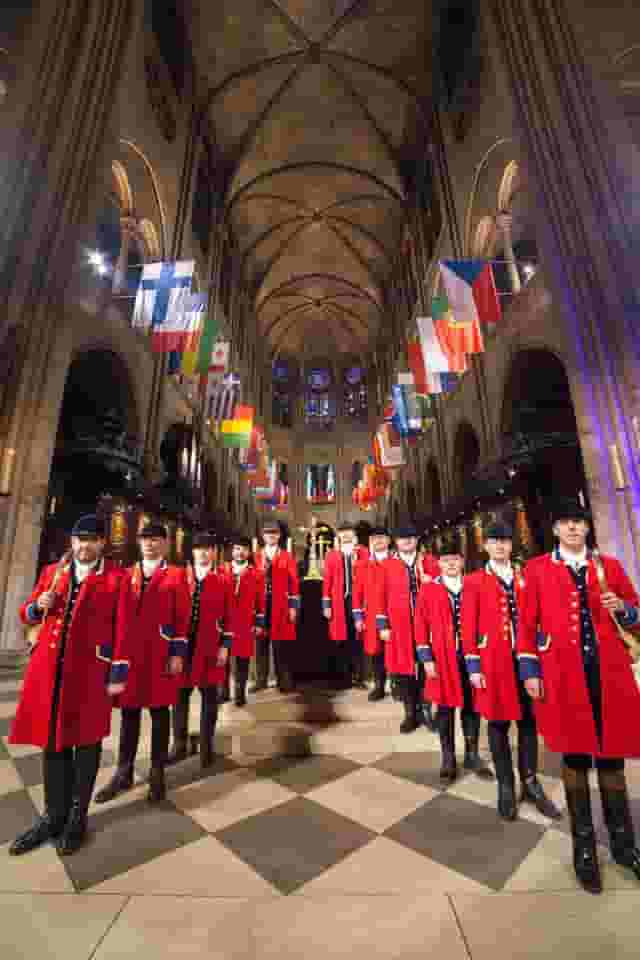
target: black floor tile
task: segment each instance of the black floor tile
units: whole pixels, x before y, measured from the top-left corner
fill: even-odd
[[[384,835],[437,862],[495,890],[500,890],[544,834],[545,828],[521,819],[513,823],[507,823],[499,818],[494,809],[450,794],[441,794],[386,831]]]
[[[258,777],[265,777],[274,780],[283,786],[300,794],[305,794],[319,787],[336,780],[356,770],[360,765],[343,757],[327,755],[315,755],[307,758],[273,758],[259,761],[253,769]]]
[[[151,806],[144,798],[128,804],[105,810],[91,816],[89,822],[90,837],[87,844],[72,857],[64,858],[64,866],[77,891],[84,891],[103,881],[122,874],[133,868],[149,862],[161,855],[196,841],[207,834],[192,819],[178,811],[168,803]]]
[[[33,825],[38,815],[30,796],[26,790],[19,790],[0,796],[0,846],[12,841],[21,833]]]
[[[433,789],[444,790],[449,785],[440,780],[439,773],[442,761],[440,752],[426,751],[422,753],[408,753],[396,752],[381,759],[372,765],[380,770],[422,786],[427,786]],[[469,774],[463,770],[460,761],[458,782]]]
[[[304,797],[297,797],[268,811],[248,818],[217,832],[215,836],[238,856],[283,893],[291,893],[373,839],[377,835],[362,826],[327,809]]]

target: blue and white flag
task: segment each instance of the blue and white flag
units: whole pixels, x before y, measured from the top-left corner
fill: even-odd
[[[154,349],[163,350],[172,350],[171,344],[174,333],[182,331],[186,310],[191,294],[191,287],[194,270],[194,260],[163,263],[159,262],[145,265],[136,297],[132,323],[133,328],[152,331],[154,339]]]

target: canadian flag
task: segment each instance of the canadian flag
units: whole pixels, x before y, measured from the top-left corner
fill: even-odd
[[[209,373],[226,373],[229,365],[230,341],[218,341],[213,345],[209,367]]]

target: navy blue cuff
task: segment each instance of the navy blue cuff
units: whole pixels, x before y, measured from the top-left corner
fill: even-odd
[[[482,672],[481,663],[481,657],[474,655],[465,655],[465,662],[466,668],[468,675],[476,674],[480,674]]]
[[[426,645],[424,646],[417,646],[416,650],[418,661],[421,663],[428,663],[433,662],[434,658],[431,646]]]
[[[117,684],[126,683],[129,672],[129,661],[113,661],[111,667],[109,681],[112,684]]]
[[[383,614],[377,614],[376,617],[376,627],[378,631],[385,630],[389,628],[389,621],[387,615]]]
[[[266,620],[265,614],[261,613],[257,613],[255,616],[255,627],[263,628],[265,626]]]
[[[35,624],[39,623],[43,619],[44,611],[40,610],[34,601],[27,606],[26,611],[26,616],[30,623]]]
[[[364,622],[365,616],[363,609],[352,609],[353,619],[356,625]]]
[[[331,599],[327,597],[323,597],[322,600],[322,607],[323,611],[330,610],[332,607],[332,603]]]
[[[299,595],[288,595],[288,605],[289,609],[299,610],[301,606],[301,599]]]
[[[640,620],[640,612],[637,607],[633,607],[625,603],[625,610],[616,612],[616,618],[622,627],[629,627],[636,626]]]
[[[233,634],[229,632],[223,632],[221,638],[221,646],[229,650],[230,650],[232,646]]]
[[[168,658],[177,657],[186,657],[188,652],[188,640],[185,638],[175,638],[168,641]]]
[[[538,656],[531,654],[519,654],[517,658],[520,678],[524,681],[531,679],[540,679],[542,675],[540,662]]]

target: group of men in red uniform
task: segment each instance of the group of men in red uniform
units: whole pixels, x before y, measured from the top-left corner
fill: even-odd
[[[11,743],[41,746],[46,810],[33,827],[14,841],[9,853],[21,855],[52,839],[61,855],[73,854],[83,843],[87,832],[87,817],[100,762],[102,739],[109,734],[112,706],[120,707],[121,719],[117,768],[111,780],[95,795],[96,802],[105,803],[132,787],[143,708],[151,715],[151,748],[148,799],[155,804],[166,797],[165,766],[187,757],[189,704],[195,686],[201,694],[199,749],[202,768],[210,767],[214,757],[213,739],[218,715],[219,691],[227,682],[230,653],[236,660],[235,697],[237,706],[246,704],[246,685],[256,634],[266,648],[273,643],[278,665],[287,664],[280,647],[291,639],[299,602],[297,574],[293,558],[278,546],[280,527],[266,524],[264,531],[267,547],[256,565],[248,564],[252,541],[240,535],[233,537],[231,565],[214,568],[214,538],[208,534],[195,534],[192,565],[182,568],[166,563],[167,532],[163,525],[149,522],[139,533],[140,561],[125,571],[103,558],[105,535],[97,516],[83,516],[72,529],[70,554],[44,569],[20,613],[24,624],[39,630],[26,671],[22,693],[10,735]],[[173,748],[169,754],[171,708],[173,712]]]
[[[479,753],[480,717],[485,718],[498,791],[497,810],[506,821],[517,818],[518,801],[532,803],[549,818],[561,816],[538,780],[538,733],[563,759],[563,779],[572,834],[576,877],[587,891],[602,890],[587,773],[595,764],[613,859],[640,877],[640,852],[636,846],[625,779],[624,757],[640,757],[640,693],[620,629],[640,630],[639,599],[619,562],[587,549],[590,521],[580,503],[562,502],[553,513],[553,528],[557,545],[552,553],[532,559],[521,572],[512,565],[513,530],[497,522],[485,530],[486,567],[465,576],[463,550],[456,537],[443,536],[437,558],[419,553],[417,530],[408,524],[393,532],[397,551],[391,555],[389,533],[382,527],[371,532],[370,553],[358,545],[352,524],[340,527],[337,547],[325,557],[323,607],[344,687],[364,684],[364,653],[372,658],[375,685],[368,698],[374,701],[384,698],[387,674],[406,708],[401,730],[408,733],[420,725],[422,703],[435,704],[442,755],[441,777],[446,783],[456,779],[455,712],[459,708],[465,747],[464,768],[487,780],[495,777]],[[295,561],[279,544],[279,526],[264,526],[265,548],[250,566],[251,541],[241,536],[234,538],[231,565],[215,572],[213,539],[204,533],[193,540],[193,564],[185,570],[166,564],[166,530],[152,523],[139,532],[140,562],[122,572],[102,556],[105,542],[97,517],[82,517],[72,531],[70,555],[45,569],[20,613],[24,622],[40,631],[29,663],[10,741],[42,747],[45,812],[32,829],[16,839],[9,852],[18,856],[53,838],[61,855],[73,853],[85,839],[89,806],[99,766],[102,739],[109,733],[111,706],[119,705],[122,717],[117,771],[95,800],[105,803],[132,785],[142,708],[151,711],[152,735],[148,799],[154,803],[165,797],[164,767],[187,756],[189,699],[195,686],[201,693],[200,755],[203,767],[211,766],[220,688],[228,684],[229,653],[236,657],[236,704],[244,705],[249,662],[257,636],[256,690],[266,686],[271,644],[280,688],[292,688],[287,647],[294,635],[300,602]],[[518,797],[509,732],[512,722],[517,726]],[[174,706],[173,749],[169,755],[170,707]]]

